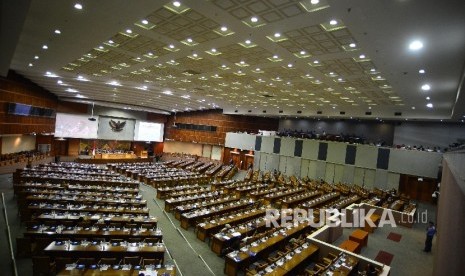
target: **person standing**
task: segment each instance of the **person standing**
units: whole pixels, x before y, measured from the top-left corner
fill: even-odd
[[[427,229],[426,230],[426,238],[424,252],[431,252],[432,245],[432,241],[435,234],[436,234],[436,230],[435,226],[433,222],[429,222],[429,225]]]

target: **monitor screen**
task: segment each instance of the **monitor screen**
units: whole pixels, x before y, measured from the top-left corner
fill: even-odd
[[[134,140],[137,141],[148,141],[163,142],[164,126],[164,124],[160,123],[156,123],[140,121],[136,121],[134,136]]]
[[[89,121],[89,116],[85,115],[78,115],[61,113],[57,113],[56,116],[55,133],[54,137],[80,138],[91,139],[97,139],[98,122],[98,117],[95,117],[97,120],[93,121]]]

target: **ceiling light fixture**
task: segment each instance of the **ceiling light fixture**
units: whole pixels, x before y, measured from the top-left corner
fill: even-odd
[[[182,4],[178,1],[174,1],[173,4],[173,6],[178,7],[182,6],[180,5]]]
[[[78,3],[77,2],[74,6],[75,9],[82,10],[83,8],[82,4]]]
[[[34,56],[34,59],[37,59],[35,60],[39,59],[39,56],[35,55],[37,56]]]
[[[430,100],[430,99],[429,95],[427,98],[426,96],[426,100]]]
[[[113,44],[115,42],[113,40],[109,40],[108,42],[109,44]]]
[[[247,44],[250,44],[252,42],[249,40],[245,40],[246,45]]]
[[[331,20],[330,20],[329,24],[330,22],[330,25],[337,25],[338,24],[337,20],[333,20],[335,19]]]
[[[256,17],[252,17],[251,20],[251,22],[255,23],[258,22],[258,18]]]
[[[361,59],[363,59],[367,57],[363,54],[362,54],[358,57]]]
[[[351,43],[350,42],[349,47],[354,48],[356,47],[356,44],[355,43]]]
[[[46,49],[44,50],[48,49],[48,46],[47,45],[43,45],[42,48],[42,49]]]
[[[433,108],[433,104],[431,103],[429,103],[425,105],[429,108]]]
[[[57,29],[53,32],[56,34],[61,34],[61,31],[58,29]]]
[[[127,29],[126,32],[126,33],[131,34],[132,32],[132,30],[131,29]]]
[[[276,38],[278,38],[282,35],[279,33],[275,33],[274,36]]]
[[[220,29],[221,31],[225,32],[229,29],[225,26],[222,26]]]
[[[318,4],[320,1],[318,0],[311,0],[310,3],[314,5]]]
[[[31,63],[29,63],[28,66],[31,67],[34,65]]]
[[[419,72],[420,74],[424,74],[425,72],[425,70],[424,69],[420,69]]]
[[[414,40],[416,41],[412,41],[409,45],[409,49],[413,51],[415,51],[419,50],[423,48],[423,43],[420,41],[418,40]]]
[[[148,20],[144,19],[141,21],[142,24],[147,25],[149,23]]]
[[[421,86],[421,89],[425,91],[427,91],[431,89],[430,85],[429,84],[425,84]]]

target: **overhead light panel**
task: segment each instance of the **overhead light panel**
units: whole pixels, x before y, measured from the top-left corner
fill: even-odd
[[[185,5],[184,5],[179,1],[172,1],[174,2],[164,5],[164,9],[165,8],[177,14],[180,14],[185,12],[191,9]]]
[[[416,40],[412,41],[409,45],[409,49],[413,51],[417,51],[423,48],[423,43],[419,40]]]

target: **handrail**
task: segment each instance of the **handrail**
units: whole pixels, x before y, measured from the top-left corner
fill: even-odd
[[[1,193],[2,202],[4,214],[6,229],[7,229],[7,233],[9,245],[10,253],[13,269],[14,275],[17,276],[18,276],[17,268],[16,264],[16,260],[14,255],[13,244],[11,238],[11,233],[8,221],[8,216],[6,206],[5,204],[4,193]]]

